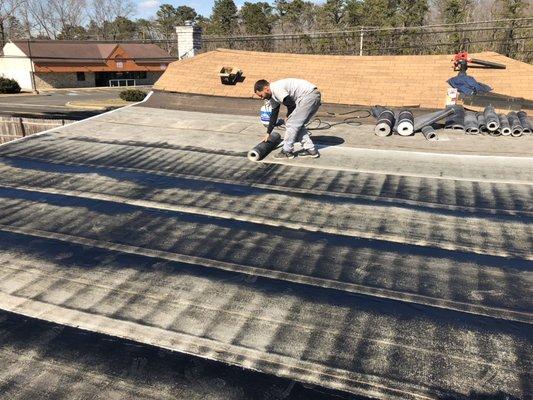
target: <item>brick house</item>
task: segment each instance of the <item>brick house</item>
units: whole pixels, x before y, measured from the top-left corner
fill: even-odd
[[[58,88],[68,88],[106,86],[120,86],[151,85],[158,79],[167,67],[169,63],[176,60],[155,44],[144,43],[119,43],[76,41],[13,41],[6,44],[3,49],[3,55],[0,59],[0,75],[17,80],[23,90]]]

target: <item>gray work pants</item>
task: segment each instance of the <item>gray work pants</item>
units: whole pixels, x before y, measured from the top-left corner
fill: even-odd
[[[316,88],[314,91],[300,99],[294,110],[288,118],[286,122],[286,130],[284,140],[283,150],[286,152],[292,152],[296,141],[301,142],[303,149],[310,150],[314,148],[314,144],[311,139],[308,131],[305,125],[309,123],[318,110],[321,104],[321,94]]]

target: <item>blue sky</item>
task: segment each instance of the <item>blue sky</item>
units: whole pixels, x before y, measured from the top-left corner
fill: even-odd
[[[145,18],[154,15],[160,4],[171,4],[174,6],[186,5],[194,8],[197,12],[206,17],[210,15],[214,0],[192,0],[188,1],[174,0],[169,1],[161,0],[133,0],[133,3],[137,5],[137,13],[134,17],[141,17]],[[257,0],[234,0],[238,7],[242,5],[246,1],[253,2],[257,2]],[[313,0],[314,3],[321,3],[321,0]],[[274,2],[271,0],[270,3]]]

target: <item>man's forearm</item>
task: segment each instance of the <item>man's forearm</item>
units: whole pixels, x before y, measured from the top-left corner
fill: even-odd
[[[267,129],[267,133],[270,134],[273,130],[276,125],[278,118],[280,107],[281,106],[276,106],[278,107],[273,108],[271,114],[268,127]]]

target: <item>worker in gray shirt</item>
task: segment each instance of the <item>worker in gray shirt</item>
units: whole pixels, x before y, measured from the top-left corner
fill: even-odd
[[[286,128],[283,147],[280,153],[274,156],[275,159],[291,159],[295,157],[294,148],[295,141],[301,142],[303,149],[296,154],[300,157],[310,157],[317,158],[319,154],[312,141],[306,126],[318,110],[321,104],[321,95],[316,86],[306,80],[291,78],[287,78],[270,83],[265,80],[260,80],[255,83],[254,90],[259,97],[266,100],[270,100],[272,111],[265,141],[267,140],[270,134],[276,125],[281,104],[285,105],[288,111],[287,115]]]

